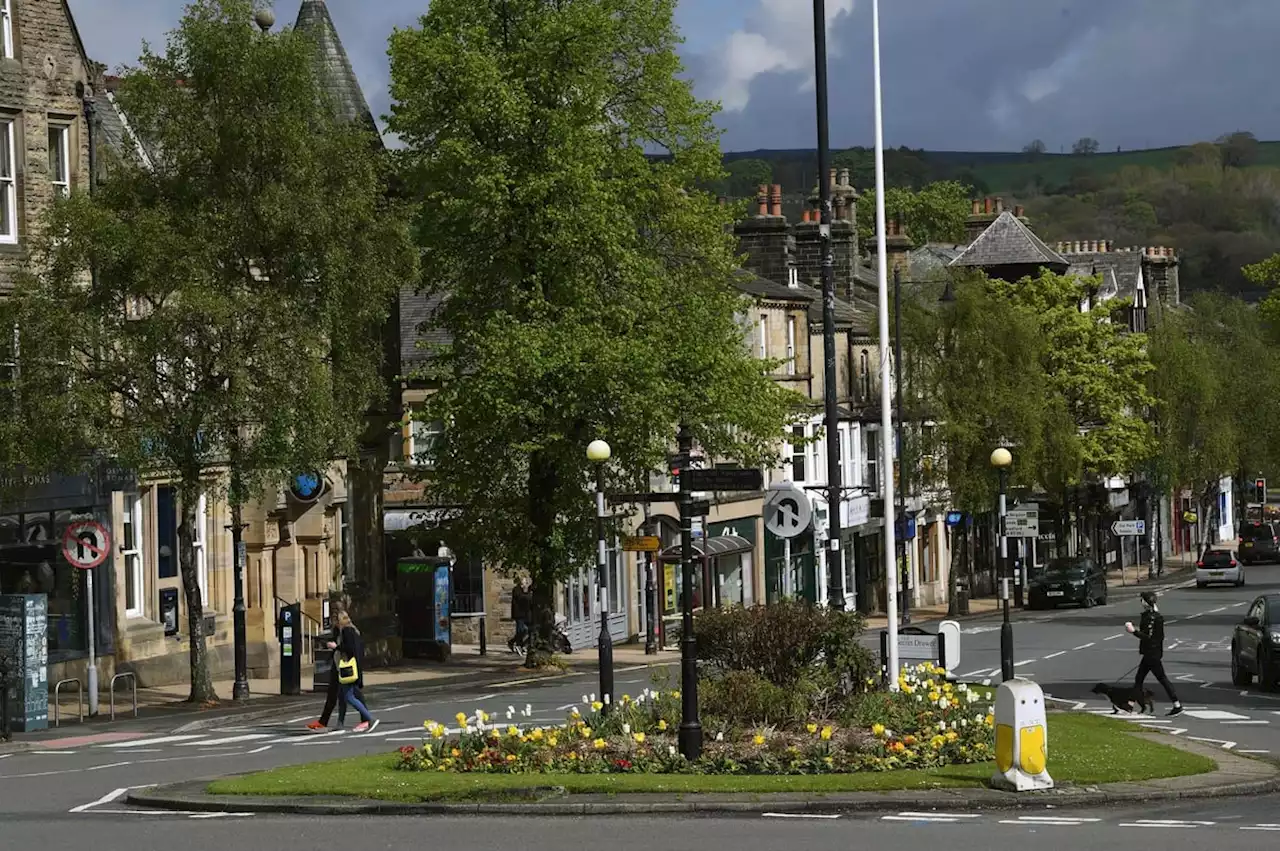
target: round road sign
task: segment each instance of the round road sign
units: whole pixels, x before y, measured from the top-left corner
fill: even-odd
[[[73,523],[68,526],[63,538],[63,553],[68,563],[77,568],[85,570],[95,568],[105,561],[110,551],[110,535],[105,526],[97,521],[88,520]]]
[[[809,528],[812,517],[812,504],[806,493],[799,487],[791,483],[783,483],[770,489],[765,499],[765,528],[778,538],[794,538]]]

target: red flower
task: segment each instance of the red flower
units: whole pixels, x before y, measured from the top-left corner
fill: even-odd
[[[630,770],[632,767],[632,763],[628,760],[624,758],[618,758],[614,764],[616,768],[622,771]]]
[[[411,756],[415,751],[415,747],[407,745],[400,748],[399,751],[400,754],[405,757]]]

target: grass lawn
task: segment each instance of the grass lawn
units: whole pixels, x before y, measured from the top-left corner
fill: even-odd
[[[592,774],[523,775],[416,773],[395,770],[399,755],[385,754],[294,766],[213,782],[208,789],[213,794],[269,796],[341,796],[402,802],[513,798],[534,787],[561,786],[571,793],[739,793],[802,792],[823,793],[984,786],[993,773],[993,763],[955,766],[940,769],[811,776],[768,776]],[[1088,714],[1054,713],[1049,716],[1049,772],[1058,783],[1091,784],[1143,780],[1203,773],[1216,769],[1214,760],[1133,736],[1138,730],[1131,723]]]

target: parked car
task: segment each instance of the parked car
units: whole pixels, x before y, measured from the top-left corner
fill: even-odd
[[[1263,562],[1280,563],[1280,536],[1277,531],[1276,524],[1262,521],[1251,521],[1241,529],[1238,553],[1240,561],[1247,565]]]
[[[1231,646],[1231,674],[1233,684],[1240,687],[1248,686],[1256,677],[1263,688],[1269,690],[1275,686],[1280,675],[1280,594],[1267,594],[1256,598],[1249,607],[1241,623],[1235,626]]]
[[[1240,588],[1245,585],[1244,566],[1238,562],[1233,552],[1223,549],[1211,549],[1206,551],[1196,565],[1195,578],[1197,588],[1204,588],[1211,584],[1230,584]]]
[[[1107,582],[1105,572],[1089,558],[1081,557],[1052,559],[1045,569],[1036,576],[1029,586],[1027,604],[1030,609],[1053,608],[1066,604],[1073,604],[1088,608],[1096,604],[1107,604]]]

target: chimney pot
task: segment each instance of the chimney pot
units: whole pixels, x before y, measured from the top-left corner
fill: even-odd
[[[1082,253],[1082,246],[1080,241],[1074,241],[1072,249],[1073,253]]]
[[[1023,205],[1016,205],[1014,212],[1015,216],[1020,219],[1024,217],[1024,213],[1025,211]]]
[[[829,186],[834,189],[837,184],[837,175],[838,173],[836,168],[829,168]]]
[[[983,210],[985,214],[991,214],[993,211],[993,199],[990,197],[986,197],[984,200],[984,205]]]
[[[996,197],[996,213],[1000,214],[1004,212],[1004,201],[1002,197]]]
[[[982,212],[982,203],[979,199],[974,199],[971,203],[971,215],[980,215]]]
[[[839,185],[842,187],[850,187],[850,170],[847,168],[843,168],[839,170]]]
[[[769,211],[768,202],[769,204],[768,186],[763,184],[758,187],[756,200],[758,207],[758,216],[767,216]]]
[[[782,216],[782,190],[780,184],[773,184],[770,189],[770,215],[775,216]]]

